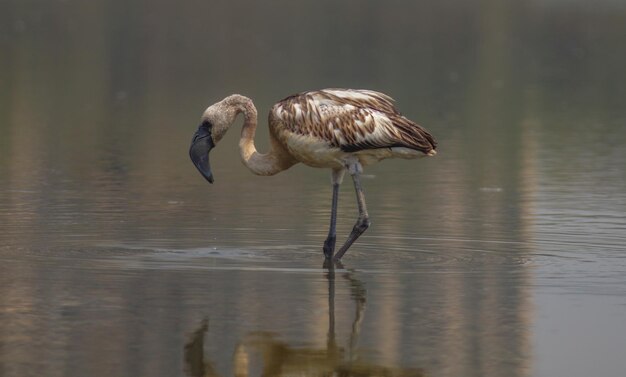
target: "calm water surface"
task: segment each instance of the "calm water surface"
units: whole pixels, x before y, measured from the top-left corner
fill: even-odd
[[[397,1],[271,3],[227,2],[175,5],[160,1],[26,2],[1,2],[0,8],[0,376],[267,376],[290,375],[493,376],[623,376],[626,369],[626,127],[626,75],[626,9],[618,2],[602,1],[590,9],[581,2],[426,2],[412,5]],[[375,88],[394,96],[403,114],[429,128],[441,143],[437,157],[418,161],[386,161],[367,169],[363,182],[373,225],[345,256],[342,266],[322,268],[322,244],[328,228],[331,193],[329,172],[299,165],[272,178],[254,177],[239,163],[236,130],[231,131],[211,155],[216,182],[209,187],[189,162],[186,149],[204,107],[237,91],[254,99],[261,114],[258,149],[266,148],[265,114],[273,102],[293,92],[330,86]],[[357,212],[352,188],[347,179],[340,196],[338,243],[349,233]]]

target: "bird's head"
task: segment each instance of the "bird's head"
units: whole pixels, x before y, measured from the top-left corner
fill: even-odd
[[[235,104],[230,96],[221,101],[209,106],[202,115],[201,122],[192,139],[189,154],[192,161],[199,171],[209,183],[213,183],[214,179],[211,170],[209,159],[209,153],[222,138],[231,125],[234,123],[236,117],[240,110]]]

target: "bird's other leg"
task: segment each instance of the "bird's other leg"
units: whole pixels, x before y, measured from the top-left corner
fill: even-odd
[[[332,201],[331,214],[330,226],[329,231],[327,238],[324,243],[324,247],[323,249],[325,257],[327,260],[332,258],[333,256],[336,240],[336,223],[338,200],[339,191],[339,187],[343,179],[345,169],[333,169],[331,177],[331,181],[333,189]]]
[[[333,259],[337,260],[341,259],[350,246],[354,243],[369,226],[370,222],[366,206],[364,194],[360,182],[360,174],[362,170],[360,163],[356,162],[349,166],[349,171],[352,176],[355,188],[359,213],[358,219],[345,243],[335,255]]]

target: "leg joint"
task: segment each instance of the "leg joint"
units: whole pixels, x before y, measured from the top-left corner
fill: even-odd
[[[354,229],[360,232],[361,233],[368,229],[371,224],[371,221],[370,221],[368,216],[363,216],[365,217],[360,217],[354,227]]]

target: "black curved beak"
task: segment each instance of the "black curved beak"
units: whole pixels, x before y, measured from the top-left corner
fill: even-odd
[[[213,183],[214,179],[211,170],[209,160],[209,153],[211,149],[215,147],[211,134],[212,128],[211,123],[203,123],[198,128],[193,137],[189,151],[190,158],[198,170],[209,183]]]

